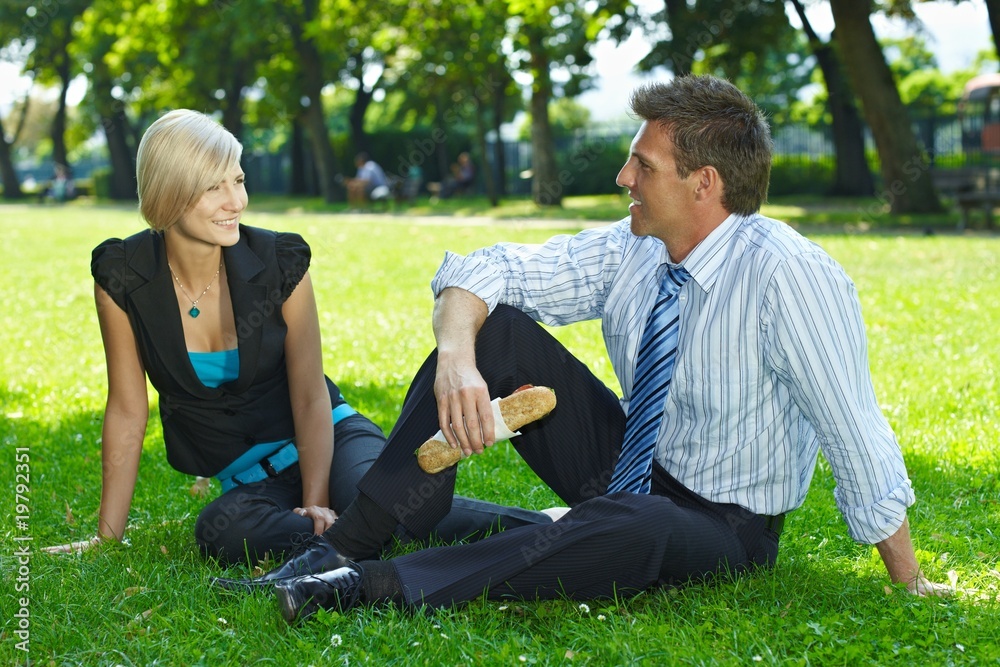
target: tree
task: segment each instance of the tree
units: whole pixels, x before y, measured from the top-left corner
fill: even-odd
[[[506,38],[507,8],[504,0],[488,0],[473,4],[452,0],[408,12],[403,25],[407,32],[407,51],[400,54],[400,82],[406,86],[407,101],[399,111],[413,111],[433,117],[432,146],[414,155],[419,160],[429,159],[431,151],[437,156],[441,173],[446,174],[455,156],[448,153],[449,144],[454,147],[456,134],[473,135],[484,186],[491,204],[496,205],[504,188],[502,177],[504,169],[502,147],[498,141],[491,161],[486,134],[492,129],[499,137],[500,124],[507,120],[509,104],[514,94],[513,84],[503,46]],[[500,177],[496,182],[491,172]]]
[[[827,108],[830,114],[835,158],[834,182],[830,193],[834,195],[851,196],[869,196],[874,194],[874,181],[865,153],[864,130],[860,115],[855,102],[855,97],[844,74],[841,60],[832,42],[823,42],[812,27],[800,0],[791,0],[820,69],[827,92]]]
[[[97,116],[106,140],[111,169],[108,196],[116,200],[136,199],[137,185],[134,165],[137,146],[136,132],[128,116],[130,99],[139,88],[142,77],[138,75],[157,57],[152,51],[144,50],[133,57],[122,58],[126,49],[119,41],[129,35],[129,24],[139,1],[115,2],[108,0],[96,0],[84,12],[81,19],[78,37],[71,46],[71,52],[82,61],[90,83],[85,101]]]
[[[67,119],[67,92],[73,76],[78,72],[70,53],[70,45],[74,39],[73,26],[90,4],[90,0],[64,0],[58,3],[36,3],[22,0],[13,4],[22,6],[25,18],[23,23],[24,39],[31,42],[31,53],[24,69],[30,72],[37,83],[44,85],[52,84],[58,88],[57,107],[51,123],[49,135],[52,143],[52,157],[55,163],[70,166],[66,141]]]
[[[773,125],[782,125],[788,121],[788,111],[798,98],[799,91],[809,83],[815,65],[809,55],[809,50],[800,33],[792,27],[786,14],[784,0],[761,0],[737,9],[731,0],[698,0],[697,9],[700,18],[698,43],[703,45],[700,59],[693,62],[692,69],[697,74],[712,74],[729,80],[748,93],[770,118]]]
[[[1000,0],[985,0],[985,4],[987,8],[989,21],[993,38],[995,54],[1000,57]]]
[[[589,86],[588,68],[593,60],[588,49],[613,18],[617,20],[627,13],[626,3],[619,0],[599,0],[586,5],[568,0],[507,0],[512,20],[517,67],[530,75],[532,80],[529,105],[532,121],[532,198],[540,206],[561,206],[564,181],[573,175],[560,172],[556,161],[553,135],[549,115],[549,105],[559,91],[573,97]],[[564,80],[558,84],[553,79],[553,72],[558,72]]]
[[[965,84],[979,72],[979,66],[946,74],[939,69],[936,57],[927,47],[926,40],[923,36],[910,36],[900,39],[886,39],[881,42],[890,64],[890,68],[898,84],[901,99],[908,108],[939,115],[957,113],[957,102],[961,97]]]
[[[19,4],[5,1],[0,7],[4,10],[0,14],[0,56],[5,60],[25,62],[27,56],[25,54],[30,48],[26,43],[23,26],[21,22],[24,17],[23,12],[19,12],[17,7],[3,6]],[[2,117],[0,117],[0,178],[3,184],[3,197],[8,200],[19,199],[23,197],[20,181],[14,162],[13,147],[19,132],[15,131],[9,134]],[[20,124],[24,122],[27,110],[22,108]]]
[[[316,167],[320,191],[325,201],[332,202],[339,198],[340,190],[338,182],[340,171],[337,165],[336,156],[328,133],[323,106],[323,89],[328,80],[322,49],[323,42],[315,29],[315,22],[319,17],[319,0],[301,0],[296,3],[280,3],[277,11],[289,32],[297,60],[301,98],[301,106],[297,115],[306,131]]]
[[[928,165],[914,133],[906,109],[901,101],[897,87],[882,50],[876,39],[870,20],[871,0],[830,0],[836,27],[834,33],[850,79],[862,103],[863,112],[874,137],[880,158],[883,189],[882,199],[887,200],[892,214],[940,212],[942,208],[932,183]]]
[[[11,143],[7,140],[2,118],[0,118],[0,179],[3,183],[3,193],[4,199],[12,200],[22,198],[23,196],[18,175],[14,166],[11,147]]]
[[[696,11],[686,0],[664,0],[664,10],[655,13],[642,22],[643,28],[653,45],[650,51],[639,63],[639,69],[646,71],[665,65],[678,77],[690,74],[696,55],[704,45],[699,43]],[[659,29],[666,29],[663,33],[659,34]]]

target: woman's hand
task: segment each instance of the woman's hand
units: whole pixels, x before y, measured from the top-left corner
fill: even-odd
[[[77,541],[72,543],[42,548],[43,552],[55,554],[80,553],[93,547],[98,545],[103,541],[101,537],[96,536],[88,540]]]
[[[292,511],[301,516],[311,518],[314,524],[314,534],[319,535],[323,533],[332,526],[338,517],[334,511],[328,508],[313,505],[303,508],[296,508]]]

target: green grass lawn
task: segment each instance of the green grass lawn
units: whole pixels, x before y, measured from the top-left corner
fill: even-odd
[[[1000,659],[1000,537],[1000,379],[1000,238],[984,234],[920,234],[926,219],[863,235],[865,202],[833,208],[818,200],[803,206],[774,202],[768,212],[790,218],[843,263],[858,285],[868,326],[871,363],[879,399],[902,445],[919,500],[909,514],[919,557],[929,577],[960,589],[949,599],[915,599],[889,583],[874,548],[852,543],[832,499],[833,480],[822,457],[805,504],[787,521],[775,570],[742,580],[647,592],[631,600],[483,603],[423,615],[388,609],[322,615],[299,628],[286,627],[269,596],[229,597],[206,589],[206,580],[221,569],[200,559],[191,534],[203,500],[188,493],[193,480],[167,466],[157,419],[150,421],[127,543],[73,556],[39,554],[42,546],[90,537],[95,531],[100,489],[100,431],[105,388],[104,359],[94,308],[89,263],[91,248],[109,236],[125,236],[143,227],[133,208],[87,205],[59,207],[0,205],[0,228],[5,248],[0,268],[3,344],[0,350],[0,487],[6,489],[0,559],[0,664],[53,665],[513,665],[517,664],[668,665],[996,664]],[[537,241],[590,219],[616,219],[625,209],[616,197],[568,202],[565,214],[581,222],[515,224],[517,218],[545,218],[529,208],[482,219],[486,207],[444,210],[445,217],[414,219],[400,211],[389,217],[332,215],[284,200],[265,200],[244,218],[250,225],[301,232],[314,248],[312,272],[320,307],[326,372],[339,383],[350,402],[389,430],[411,375],[432,345],[429,282],[446,249],[462,252],[499,240]],[[459,492],[491,500],[539,508],[559,503],[507,446],[461,464]],[[595,322],[555,330],[556,335],[613,387],[617,387]],[[27,625],[29,654],[17,649]],[[944,218],[933,225],[943,231],[954,223]]]

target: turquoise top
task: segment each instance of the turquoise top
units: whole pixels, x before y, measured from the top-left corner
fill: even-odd
[[[215,388],[227,382],[235,381],[239,374],[239,360],[238,349],[213,352],[189,352],[189,357],[196,374],[205,386]],[[253,465],[262,459],[273,454],[293,441],[289,439],[275,442],[261,443],[255,445],[217,475],[220,480],[225,480]],[[341,419],[356,412],[347,404],[340,404],[332,412],[333,423],[337,423]]]
[[[233,349],[214,352],[189,352],[189,356],[195,371],[202,383],[208,387],[216,388],[222,384],[235,380],[239,374],[239,360],[238,349]],[[227,479],[266,457],[272,455],[292,440],[287,440],[282,441],[256,444],[216,476],[220,479]]]
[[[198,377],[205,386],[212,388],[216,388],[227,382],[234,381],[239,376],[239,361],[238,348],[214,352],[188,352],[191,362]]]

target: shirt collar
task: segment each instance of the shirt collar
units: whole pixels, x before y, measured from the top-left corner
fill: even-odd
[[[718,277],[721,268],[729,255],[729,249],[732,240],[739,229],[752,217],[738,214],[731,214],[693,249],[681,264],[691,275],[694,280],[706,292],[710,291]]]

